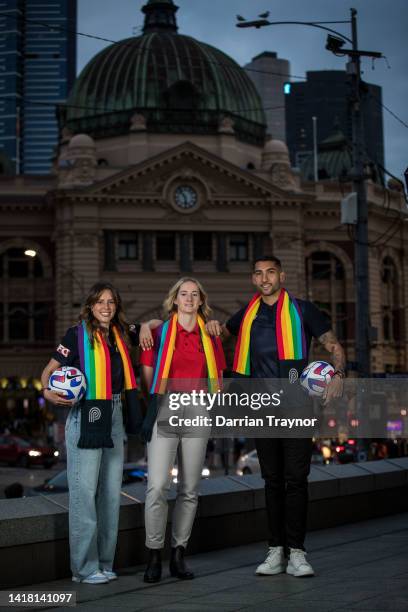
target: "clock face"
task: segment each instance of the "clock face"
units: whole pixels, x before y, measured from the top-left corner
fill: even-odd
[[[179,185],[176,189],[174,193],[174,199],[177,206],[182,209],[186,210],[191,209],[197,205],[198,199],[198,195],[196,191],[191,186],[185,185]]]

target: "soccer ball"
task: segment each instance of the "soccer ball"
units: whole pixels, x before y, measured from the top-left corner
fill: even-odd
[[[78,401],[85,395],[86,389],[86,382],[85,377],[79,369],[69,366],[63,366],[52,373],[49,380],[48,388],[52,391],[63,394],[65,399]]]
[[[303,371],[300,377],[300,383],[303,389],[312,397],[320,397],[323,395],[327,385],[330,382],[335,370],[332,365],[324,361],[316,361],[309,363]]]

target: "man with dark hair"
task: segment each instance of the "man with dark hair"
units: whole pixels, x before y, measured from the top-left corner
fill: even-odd
[[[274,264],[282,271],[282,265],[281,260],[277,257],[273,255],[265,255],[258,258],[253,262],[252,267],[252,269],[253,273],[256,269],[258,263],[265,262],[271,262]]]
[[[223,326],[217,321],[211,321],[206,325],[210,334],[238,336],[234,361],[234,372],[261,379],[286,379],[295,368],[298,377],[306,365],[312,337],[316,337],[330,354],[335,373],[325,392],[325,404],[342,395],[345,372],[345,354],[325,316],[311,302],[297,299],[284,290],[285,275],[280,260],[272,254],[258,258],[253,264],[252,281],[258,291],[249,304],[236,313]],[[314,575],[313,569],[305,557],[304,542],[306,530],[308,495],[308,477],[311,462],[312,442],[311,438],[257,438],[256,445],[262,475],[265,481],[265,492],[269,534],[269,548],[266,560],[257,567],[256,575],[272,575],[284,572],[297,577]],[[282,328],[289,317],[296,332]],[[287,353],[287,342],[281,342],[284,334],[295,349]],[[285,553],[289,553],[289,562],[285,564]],[[247,340],[242,339],[245,332]],[[294,333],[294,339],[289,336]]]

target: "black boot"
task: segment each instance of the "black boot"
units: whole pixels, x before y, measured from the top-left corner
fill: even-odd
[[[148,564],[146,570],[144,574],[144,582],[151,583],[159,582],[161,579],[162,570],[161,559],[161,550],[149,549],[149,557]]]
[[[194,578],[194,573],[189,570],[186,566],[184,558],[184,554],[185,550],[183,546],[178,546],[175,548],[171,548],[170,565],[170,572],[171,576],[177,577],[182,580],[189,580]]]

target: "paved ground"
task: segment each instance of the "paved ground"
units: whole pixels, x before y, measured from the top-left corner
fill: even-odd
[[[44,469],[43,466],[36,466],[26,469],[18,467],[8,467],[3,464],[0,467],[0,499],[5,497],[4,494],[4,488],[10,484],[17,482],[21,483],[23,486],[25,491],[29,488],[43,484],[45,480],[50,478],[65,468],[65,463],[60,462],[49,469]]]
[[[83,612],[129,612],[147,610],[154,612],[254,611],[261,612],[293,610],[297,612],[310,611],[331,611],[408,612],[408,513],[311,533],[308,539],[309,558],[316,571],[316,577],[299,579],[284,574],[271,577],[257,577],[252,573],[265,554],[265,545],[257,544],[198,555],[190,558],[190,564],[197,576],[195,580],[184,583],[169,577],[166,568],[164,580],[157,585],[145,585],[142,580],[143,568],[137,567],[120,572],[120,580],[109,585],[75,585],[66,579],[25,588],[61,591],[76,590],[78,601],[77,609]],[[71,610],[76,608],[60,607],[51,610]]]

